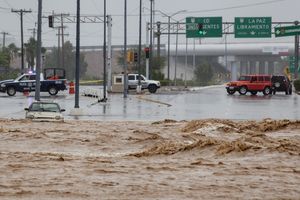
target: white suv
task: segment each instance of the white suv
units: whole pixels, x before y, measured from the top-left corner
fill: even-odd
[[[160,82],[158,81],[153,80],[149,80],[142,75],[140,75],[140,77],[142,89],[148,89],[150,93],[155,93],[160,86]],[[128,89],[136,89],[138,84],[139,76],[138,74],[128,74]]]

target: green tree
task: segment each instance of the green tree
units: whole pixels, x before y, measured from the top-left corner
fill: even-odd
[[[74,49],[72,45],[68,40],[64,45],[64,68],[66,71],[66,78],[70,80],[73,80],[75,76],[75,69],[76,65],[75,58],[75,52],[72,50]],[[50,68],[59,67],[58,65],[57,67],[58,59],[58,48],[54,47],[51,52],[46,54],[45,64],[45,68]],[[85,74],[87,69],[88,64],[85,61],[85,56],[82,52],[80,55],[80,74],[82,78]]]
[[[202,85],[206,85],[212,80],[213,76],[213,70],[211,66],[207,61],[203,61],[197,66],[196,67],[195,71],[196,81]]]
[[[10,64],[11,62],[14,58],[18,56],[19,47],[18,49],[17,47],[14,43],[10,43],[12,44],[9,44],[6,48],[9,53],[10,57]]]
[[[34,64],[35,66],[35,62],[37,47],[37,42],[32,36],[28,41],[24,46],[25,46],[26,54],[26,60],[28,63],[30,68],[33,68]]]
[[[25,46],[26,54],[26,61],[27,61],[30,68],[34,68],[33,67],[35,64],[36,55],[37,51],[37,42],[32,36],[28,41],[24,46]],[[41,52],[43,55],[46,51],[46,49],[42,47]]]
[[[0,52],[0,66],[4,67],[9,68],[10,64],[10,55],[7,49],[4,49],[4,50]]]

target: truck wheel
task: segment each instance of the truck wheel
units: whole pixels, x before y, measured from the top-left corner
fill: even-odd
[[[58,92],[57,88],[54,86],[50,86],[48,89],[49,94],[52,95],[56,95]]]
[[[289,95],[289,89],[287,88],[285,92],[286,95]]]
[[[265,87],[263,91],[263,94],[266,95],[270,95],[271,94],[271,90],[270,87]]]
[[[153,84],[152,84],[148,86],[148,89],[150,93],[155,93],[157,90],[157,86]]]
[[[233,95],[235,92],[235,90],[233,90],[227,89],[227,93],[230,95]]]
[[[245,95],[247,92],[247,87],[245,86],[241,86],[239,90],[239,92],[241,95]]]
[[[7,94],[10,96],[14,96],[16,93],[16,89],[13,87],[8,87],[7,90]]]

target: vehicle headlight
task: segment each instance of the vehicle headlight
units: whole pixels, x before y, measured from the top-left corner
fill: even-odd
[[[3,83],[2,85],[1,83],[1,87],[5,87],[7,86]]]

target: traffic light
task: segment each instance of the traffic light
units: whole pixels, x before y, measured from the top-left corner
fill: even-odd
[[[134,62],[138,62],[138,53],[136,52],[134,52]]]
[[[150,56],[150,51],[149,47],[145,47],[147,48],[144,48],[146,58],[149,58]]]
[[[51,16],[48,16],[48,24],[50,28],[51,28],[55,27],[53,25],[53,20],[54,22],[53,17],[54,19],[53,15],[49,15]]]
[[[198,33],[201,35],[203,35],[204,31],[203,30],[203,24],[202,23],[198,23]]]
[[[127,53],[127,61],[128,63],[132,63],[134,59],[133,57],[134,57],[132,49],[131,51],[130,49]]]

